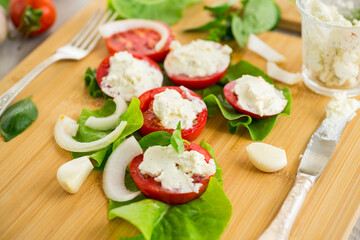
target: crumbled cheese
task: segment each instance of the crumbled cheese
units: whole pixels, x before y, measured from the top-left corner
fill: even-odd
[[[230,55],[232,50],[229,46],[220,44],[215,42],[202,40],[197,40],[185,45],[181,45],[178,41],[173,41],[170,46],[171,51],[167,56],[164,63],[166,69],[169,75],[185,75],[189,77],[199,77],[208,76],[220,72],[224,71],[228,66],[230,62]]]
[[[134,58],[130,53],[126,52],[119,52],[110,58],[110,66],[108,75],[102,79],[101,87],[104,92],[109,95],[113,97],[120,96],[127,101],[131,101],[132,97],[138,97],[144,92],[162,85],[163,77],[162,73],[157,69],[151,66],[147,61]]]
[[[347,87],[352,86],[359,82],[360,64],[360,40],[358,36],[360,36],[360,29],[350,27],[354,26],[359,27],[359,21],[355,20],[351,21],[345,18],[339,11],[335,5],[328,5],[318,0],[310,0],[308,3],[308,14],[322,22],[330,24],[328,26],[317,24],[311,19],[305,18],[303,22],[303,29],[304,63],[306,69],[311,79],[315,79],[330,87]]]
[[[345,124],[349,121],[356,115],[356,111],[360,108],[360,101],[355,99],[351,99],[347,98],[346,94],[337,94],[329,103],[326,109],[326,118],[323,123],[323,125],[326,131],[325,132],[326,135],[321,135],[322,138],[330,140],[337,140]]]
[[[139,166],[140,173],[154,177],[154,180],[160,182],[163,188],[172,191],[176,191],[181,193],[192,192],[199,192],[199,190],[202,185],[201,183],[193,183],[192,175],[212,176],[216,171],[215,161],[212,158],[207,164],[204,156],[198,152],[193,150],[184,152],[180,154],[176,152],[174,148],[170,145],[168,146],[154,146],[149,148],[145,151],[143,161]]]
[[[240,78],[236,80],[236,84],[234,88],[234,91],[238,99],[237,104],[243,109],[257,114],[260,116],[265,116],[277,114],[283,110],[287,104],[287,101],[283,95],[282,91],[276,89],[273,85],[268,83],[261,77],[256,77],[248,75],[245,75]]]
[[[183,129],[188,129],[192,127],[198,113],[202,112],[205,107],[206,107],[202,100],[195,97],[190,101],[190,100],[182,98],[181,94],[177,91],[172,89],[167,89],[160,93],[159,93],[154,96],[153,109],[154,113],[160,120],[163,126],[168,129],[176,129],[178,123],[181,121],[181,125]],[[189,91],[186,89],[187,93]]]

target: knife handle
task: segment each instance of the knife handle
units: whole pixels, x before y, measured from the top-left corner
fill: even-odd
[[[296,218],[302,206],[308,192],[313,185],[317,177],[299,172],[296,177],[296,181],[293,187],[289,193],[282,206],[279,212],[275,218],[270,225],[260,237],[259,240],[283,240],[288,239],[291,229]]]

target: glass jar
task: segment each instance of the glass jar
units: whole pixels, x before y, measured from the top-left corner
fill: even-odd
[[[297,6],[302,16],[302,31],[303,53],[303,70],[304,82],[309,88],[317,93],[324,95],[332,96],[337,93],[345,92],[349,97],[360,95],[360,23],[356,20],[350,20],[346,19],[354,16],[356,7],[360,7],[360,1],[352,1],[322,0],[319,4],[319,0],[297,0]]]

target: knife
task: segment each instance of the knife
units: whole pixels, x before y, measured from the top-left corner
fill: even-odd
[[[325,118],[321,124],[312,136],[306,148],[299,166],[295,183],[284,202],[279,212],[270,225],[260,237],[259,240],[277,240],[288,239],[292,227],[297,215],[301,208],[308,192],[322,172],[335,149],[341,134],[346,124],[354,115],[350,115],[339,118]]]

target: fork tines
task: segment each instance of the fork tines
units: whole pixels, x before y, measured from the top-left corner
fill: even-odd
[[[99,26],[109,21],[113,21],[116,17],[117,14],[110,10],[107,11],[98,9],[90,18],[88,21],[75,37],[67,44],[77,48],[86,49],[91,49],[95,46],[101,36],[98,33],[98,26]]]

